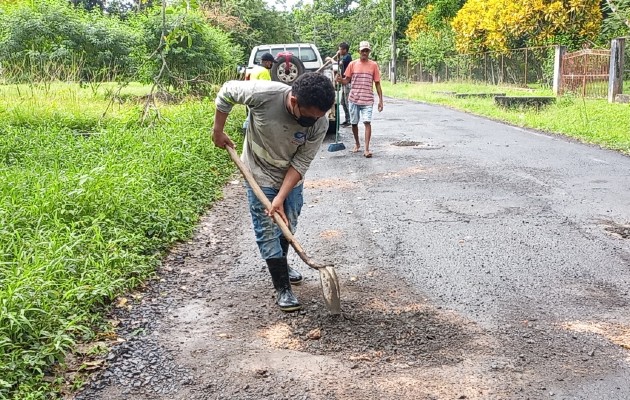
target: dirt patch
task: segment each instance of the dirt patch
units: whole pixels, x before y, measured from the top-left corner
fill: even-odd
[[[335,238],[342,236],[342,233],[338,230],[324,230],[326,231],[322,231],[319,236],[322,238],[326,239],[330,239]]]
[[[419,166],[409,167],[404,169],[393,172],[389,172],[382,174],[377,175],[377,178],[391,179],[392,178],[401,178],[418,175],[423,174],[427,174],[428,172],[426,168]]]
[[[349,181],[341,179],[320,179],[316,180],[305,181],[304,188],[311,189],[333,188],[338,189],[351,189],[357,187],[356,183]]]
[[[619,324],[614,324],[598,322],[574,321],[572,322],[568,322],[562,326],[564,328],[575,332],[586,333],[593,333],[601,336],[613,343],[626,349],[630,349],[630,326]]]

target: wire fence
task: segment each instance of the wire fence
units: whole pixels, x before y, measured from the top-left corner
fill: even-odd
[[[397,63],[396,78],[402,81],[429,82],[468,81],[498,85],[513,85],[521,87],[551,87],[553,80],[554,52],[555,46],[546,46],[514,49],[506,53],[490,52],[456,55],[448,58],[436,69],[431,70],[423,67],[422,63],[416,63],[406,60]],[[389,79],[389,68],[386,64],[382,69],[385,76]]]

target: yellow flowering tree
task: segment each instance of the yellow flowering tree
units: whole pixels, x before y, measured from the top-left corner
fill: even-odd
[[[511,48],[549,44],[562,44],[575,48],[595,39],[599,32],[602,20],[600,1],[590,0],[468,0],[452,21],[452,26],[455,33],[456,49],[461,52],[494,51],[505,52]]]
[[[405,32],[406,37],[412,40],[418,37],[419,33],[425,32],[429,30],[428,20],[428,16],[435,6],[429,5],[415,14],[410,21]]]
[[[431,3],[414,14],[405,31],[406,39],[408,43],[408,47],[409,59],[414,62],[421,63],[424,68],[430,71],[434,80],[438,79],[438,72],[445,62],[446,58],[455,53],[452,28],[451,29],[450,22],[462,6],[465,0],[436,0]]]

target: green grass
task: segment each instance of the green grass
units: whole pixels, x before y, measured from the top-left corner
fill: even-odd
[[[139,124],[143,104],[132,100],[136,94],[147,93],[147,87],[125,87],[126,102],[118,103],[102,118],[109,103],[105,86],[98,92],[72,85],[49,88],[0,86],[0,263],[0,399],[52,399],[61,391],[60,380],[51,383],[45,377],[78,342],[91,340],[98,331],[107,328],[103,321],[104,312],[112,299],[151,277],[163,254],[175,242],[190,237],[200,214],[221,196],[223,185],[234,169],[225,151],[213,147],[209,130],[215,109],[211,98],[161,108],[163,118],[150,128]],[[230,131],[237,132],[243,116],[241,109],[230,120]]]
[[[439,104],[515,125],[568,136],[584,142],[630,154],[630,105],[616,103],[610,104],[604,99],[586,99],[570,96],[559,97],[555,104],[539,109],[506,109],[496,105],[493,98],[457,98],[435,92],[480,93],[505,93],[511,96],[552,96],[552,91],[543,89],[525,90],[516,88],[460,83],[433,84],[429,83],[398,83],[394,85],[388,82],[383,82],[383,91],[386,96],[416,100],[434,104]]]

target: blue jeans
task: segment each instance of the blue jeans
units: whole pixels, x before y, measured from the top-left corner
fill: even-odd
[[[373,109],[373,105],[358,105],[352,102],[349,102],[350,119],[351,125],[357,125],[361,121],[365,123],[371,123]]]
[[[280,239],[283,235],[281,230],[265,212],[265,206],[258,200],[250,186],[246,184],[248,202],[253,224],[256,241],[261,255],[263,259],[278,258],[282,258],[282,250]],[[303,204],[303,185],[299,185],[293,188],[285,200],[283,205],[285,214],[289,222],[289,227],[292,233],[296,230],[298,220]],[[273,201],[279,190],[274,188],[266,187],[261,187],[269,201]]]

